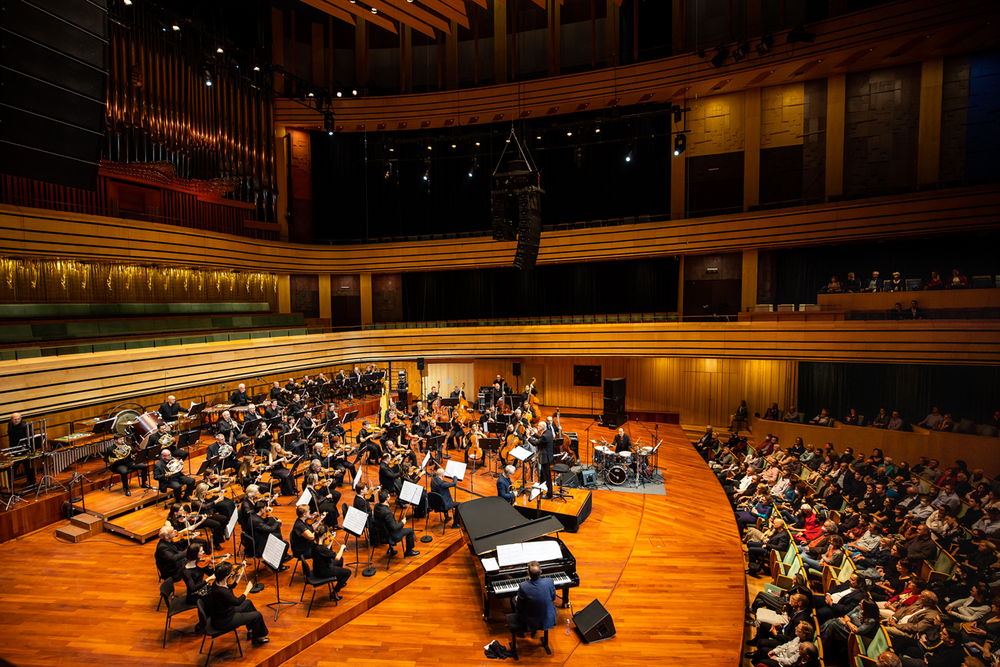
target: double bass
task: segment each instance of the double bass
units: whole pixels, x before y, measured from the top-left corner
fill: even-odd
[[[576,455],[571,446],[571,442],[569,438],[563,431],[560,420],[560,411],[558,407],[555,412],[555,420],[562,440],[559,455],[563,463],[571,467],[577,464]]]

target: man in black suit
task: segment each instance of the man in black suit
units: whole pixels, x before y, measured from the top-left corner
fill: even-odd
[[[162,419],[167,422],[171,422],[176,421],[177,418],[183,411],[173,395],[169,395],[166,400],[159,408],[159,413]]]
[[[215,441],[209,445],[206,451],[206,457],[210,459],[219,457],[221,448],[226,443],[223,434],[219,433],[215,435]],[[224,470],[228,468],[233,468],[237,467],[237,462],[235,458],[235,452],[231,455],[215,464],[215,468],[216,472]]]
[[[268,504],[262,500],[255,503],[254,512],[250,518],[250,535],[254,541],[255,556],[259,557],[263,554],[269,534],[273,534],[277,539],[282,539],[281,528],[281,520],[268,515]],[[293,557],[287,550],[279,571],[284,571],[290,568],[283,562]]]
[[[402,487],[402,483],[398,466],[392,466],[392,455],[386,452],[382,457],[379,469],[379,481],[381,488],[394,495],[398,495]]]
[[[271,420],[277,418],[280,414],[277,400],[271,400],[270,404],[265,409],[264,415],[264,419]]]
[[[246,393],[245,385],[242,383],[238,385],[237,390],[232,393],[229,401],[233,406],[242,407],[249,405],[250,400]]]
[[[540,422],[538,426],[538,434],[529,440],[537,449],[537,460],[541,467],[541,481],[546,484],[546,492],[545,499],[553,499],[553,492],[551,472],[551,465],[554,455],[554,440],[552,432],[548,429],[546,422]]]
[[[189,454],[188,450],[180,449],[177,445],[177,437],[173,434],[169,432],[169,425],[165,422],[161,422],[158,426],[157,431],[153,432],[148,438],[146,448],[160,450],[165,449],[169,449],[172,456],[183,460],[188,458]],[[165,439],[170,441],[168,445],[164,441]]]
[[[29,436],[27,423],[22,418],[21,414],[16,412],[11,415],[11,419],[7,425],[8,447],[27,446]],[[36,482],[33,460],[29,457],[22,460],[15,464],[14,472],[20,464],[25,470],[27,485],[34,486]]]
[[[511,478],[516,470],[514,466],[508,465],[503,468],[501,476],[497,480],[497,486],[498,496],[505,499],[512,505],[517,495],[512,491],[513,483]]]
[[[374,510],[374,519],[386,529],[392,542],[406,541],[406,550],[403,557],[419,556],[419,552],[414,550],[415,541],[413,527],[406,527],[406,517],[401,523],[396,521],[392,511],[388,505],[389,494],[384,489],[379,492],[379,501]],[[395,550],[390,545],[389,550],[390,555],[395,555]]]
[[[244,432],[252,433],[256,431],[256,422],[261,421],[261,416],[257,409],[256,404],[250,403],[244,418]]]
[[[918,308],[916,300],[911,300],[909,308],[903,312],[901,319],[908,320],[920,320],[925,319],[925,315],[922,309]]]
[[[153,467],[153,478],[158,481],[160,492],[165,492],[168,488],[173,490],[176,503],[189,498],[196,484],[196,480],[191,477],[184,475],[182,471],[172,474],[168,474],[167,465],[173,458],[169,450],[164,449]]]
[[[175,529],[169,526],[164,526],[159,533],[159,540],[155,549],[154,556],[156,567],[161,577],[166,578],[172,578],[176,584],[181,581],[183,569],[187,561],[186,554],[188,544],[187,540],[175,542],[173,540],[177,533]]]
[[[625,433],[624,428],[619,428],[617,434],[614,439],[612,444],[614,447],[616,453],[627,452],[632,452],[632,443],[629,434]]]
[[[445,472],[443,468],[439,468],[432,479],[431,484],[431,492],[437,494],[442,497],[446,511],[454,510],[452,527],[456,528],[460,527],[458,521],[457,509],[458,503],[452,499],[450,489],[456,487],[458,483],[453,480],[449,482],[445,482]],[[447,521],[447,512],[445,520]]]

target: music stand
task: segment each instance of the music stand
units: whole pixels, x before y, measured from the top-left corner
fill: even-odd
[[[368,521],[368,514],[352,506],[348,506],[347,512],[343,518],[343,527],[346,533],[355,537],[356,553],[356,561],[353,563],[345,563],[345,566],[355,565],[355,577],[358,573],[358,568],[362,565],[366,566],[362,571],[362,576],[367,577],[374,576],[376,569],[372,566],[373,562],[371,557],[365,562],[360,561],[360,550],[359,546],[360,538],[366,532]]]
[[[353,438],[353,422],[359,413],[359,410],[353,410],[345,413],[340,422],[341,426],[347,425],[347,437]]]
[[[494,455],[501,449],[501,438],[481,438],[479,443],[484,453],[484,457],[489,457],[490,464],[489,468],[485,467],[479,472],[489,472],[495,479],[499,477],[499,473],[492,468],[498,462]]]
[[[197,477],[201,477],[204,475],[205,471],[214,466],[215,463],[221,461],[221,457],[217,456],[212,458],[207,458],[202,462],[196,475]]]
[[[535,457],[535,453],[526,449],[521,446],[516,446],[510,453],[514,458],[520,462],[522,469],[522,482],[520,487],[517,491],[516,496],[526,491],[530,491],[531,487],[527,484],[526,475],[529,461]]]
[[[269,533],[261,558],[265,565],[275,574],[276,586],[276,601],[265,606],[275,609],[275,620],[276,622],[282,605],[292,606],[298,604],[296,601],[283,601],[280,596],[280,579],[279,575],[289,544],[278,538],[273,533]]]
[[[110,433],[117,418],[110,418],[108,419],[100,420],[96,422],[93,428],[93,434],[97,435],[100,434]]]
[[[427,446],[429,451],[437,452],[437,457],[434,458],[436,464],[441,468],[441,449],[446,439],[447,435],[441,434],[443,435],[435,435],[427,438]]]

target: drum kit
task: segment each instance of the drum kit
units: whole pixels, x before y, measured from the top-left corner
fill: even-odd
[[[617,452],[604,441],[600,442],[591,439],[590,442],[594,444],[593,462],[597,470],[597,474],[603,477],[607,484],[620,486],[631,480],[636,486],[654,480],[655,465],[652,460],[657,448],[646,446],[637,447],[635,451],[629,451]]]

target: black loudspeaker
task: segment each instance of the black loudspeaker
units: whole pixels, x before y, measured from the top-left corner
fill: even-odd
[[[564,432],[564,435],[568,437],[570,441],[570,445],[571,449],[576,457],[579,458],[579,438],[577,432]]]
[[[423,371],[425,367],[425,362],[424,358],[418,358],[417,361],[417,368],[419,371]]]
[[[604,381],[604,398],[620,399],[624,400],[626,396],[625,378],[606,378]]]
[[[579,472],[579,478],[581,486],[596,486],[596,471],[591,469],[586,469]]]
[[[598,600],[594,600],[585,608],[573,616],[573,620],[585,643],[592,643],[605,640],[615,636],[616,632],[613,621],[610,614]]]
[[[559,486],[559,485],[570,488],[576,488],[581,485],[578,476],[572,472],[566,472],[559,475],[556,481],[556,485]]]
[[[512,373],[515,377],[520,377],[521,373],[521,366],[520,362],[513,362]]]
[[[1,6],[4,15],[0,59],[0,87],[3,91],[3,103],[0,107],[0,142],[4,149],[4,158],[0,163],[0,171],[16,176],[87,190],[95,190],[104,134],[108,57],[108,21],[106,0],[93,0],[86,2],[28,2],[24,0],[5,0]]]

